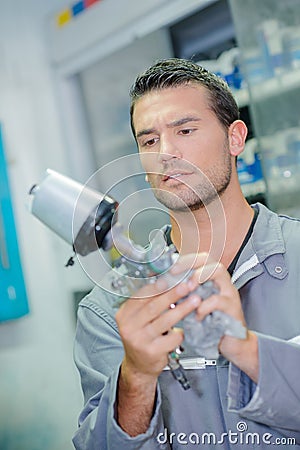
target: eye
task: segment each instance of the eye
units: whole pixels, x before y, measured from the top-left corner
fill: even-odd
[[[194,130],[195,129],[188,128],[187,129],[183,129],[179,131],[180,134],[185,135],[190,135]]]
[[[145,147],[150,147],[155,145],[158,140],[158,138],[152,138],[150,139],[149,139],[142,143],[142,146]]]

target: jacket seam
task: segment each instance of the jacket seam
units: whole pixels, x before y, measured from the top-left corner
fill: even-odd
[[[79,307],[84,307],[91,310],[92,311],[100,317],[108,324],[118,333],[118,328],[116,323],[107,312],[102,309],[97,305],[96,305],[92,302],[85,300],[80,303]]]

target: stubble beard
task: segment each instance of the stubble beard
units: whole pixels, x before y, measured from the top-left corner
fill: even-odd
[[[194,186],[189,186],[184,184],[180,184],[170,192],[163,189],[159,189],[152,185],[154,195],[158,201],[172,211],[177,212],[195,211],[208,206],[225,192],[230,182],[232,174],[232,165],[231,156],[227,147],[224,151],[224,160],[216,166],[202,174],[199,170],[199,183]]]

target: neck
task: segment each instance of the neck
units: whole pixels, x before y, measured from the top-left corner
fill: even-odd
[[[171,219],[172,230],[171,237],[174,244],[181,254],[208,252],[214,260],[222,262],[227,268],[238,251],[247,233],[253,218],[253,210],[248,204],[239,188],[232,191],[228,188],[223,195],[206,207],[201,208],[195,211],[183,212],[171,212]]]

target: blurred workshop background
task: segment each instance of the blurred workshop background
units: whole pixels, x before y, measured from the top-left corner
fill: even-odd
[[[300,2],[296,0],[95,0],[73,1],[63,0],[0,0],[0,450],[69,450],[73,448],[71,441],[82,404],[79,378],[73,363],[72,351],[76,322],[76,307],[80,298],[93,287],[93,281],[77,262],[71,269],[63,267],[72,252],[71,248],[28,213],[28,190],[42,179],[48,167],[84,183],[100,168],[95,186],[102,192],[109,190],[112,176],[125,178],[133,169],[118,159],[137,152],[129,127],[128,90],[136,74],[158,59],[172,56],[190,58],[218,74],[228,82],[237,100],[242,118],[248,124],[249,134],[245,151],[238,160],[238,171],[243,190],[249,202],[261,201],[275,211],[300,216]],[[159,226],[168,219],[162,210],[154,214],[138,214],[130,234],[143,244],[151,229]],[[143,188],[143,180],[134,176],[128,186],[114,186],[114,194],[120,202],[129,193]],[[138,197],[133,198],[135,210],[144,205]],[[107,268],[104,260],[98,271],[104,273]]]

